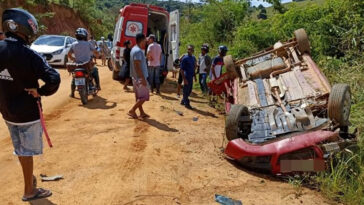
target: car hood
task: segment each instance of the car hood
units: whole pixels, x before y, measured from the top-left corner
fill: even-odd
[[[51,53],[64,48],[63,46],[55,46],[39,45],[31,45],[31,47],[30,48],[35,51],[39,53]]]

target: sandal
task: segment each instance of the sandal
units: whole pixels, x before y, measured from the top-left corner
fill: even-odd
[[[38,188],[36,194],[34,196],[30,197],[26,198],[28,197],[22,197],[22,201],[27,202],[25,201],[29,201],[45,198],[50,197],[52,194],[53,193],[49,190],[41,189],[43,188]]]
[[[142,119],[149,118],[151,117],[147,114],[144,114],[140,116]]]
[[[134,113],[132,113],[128,112],[127,115],[134,119],[138,119],[138,116]]]

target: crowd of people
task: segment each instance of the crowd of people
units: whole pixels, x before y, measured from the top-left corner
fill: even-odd
[[[43,144],[42,137],[44,126],[41,115],[41,96],[48,96],[54,94],[58,89],[61,81],[59,73],[49,65],[44,58],[28,47],[38,34],[38,24],[33,15],[22,9],[6,9],[2,16],[2,23],[4,32],[0,32],[0,111],[8,127],[14,147],[14,152],[18,157],[23,170],[24,182],[24,194],[21,200],[26,201],[52,196],[52,191],[37,187],[36,179],[33,173],[33,156],[43,154]],[[124,59],[123,68],[125,80],[124,90],[129,90],[128,85],[132,83],[136,101],[127,114],[134,119],[151,117],[143,110],[144,103],[149,100],[151,93],[161,94],[161,75],[163,71],[165,61],[161,45],[157,43],[155,35],[151,34],[147,37],[141,33],[135,36],[136,45],[132,47],[132,42],[128,40],[124,42],[125,49],[123,55]],[[197,80],[196,76],[198,73],[201,90],[206,95],[209,90],[206,83],[208,75],[212,81],[222,74],[223,59],[227,51],[226,46],[219,46],[219,55],[213,59],[208,55],[209,49],[208,44],[203,44],[198,59],[194,56],[194,45],[187,46],[187,52],[174,62],[175,69],[174,76],[178,73],[178,98],[183,82],[183,97],[180,103],[188,109],[192,109],[189,98],[192,91],[194,80]],[[99,57],[96,41],[92,37],[88,42],[88,33],[86,29],[80,28],[75,31],[77,42],[73,43],[67,57],[78,64],[88,63],[90,73],[95,80],[97,89],[101,90],[98,71],[94,64],[93,58]],[[74,97],[75,87],[74,79],[72,80],[70,97]],[[105,66],[105,51],[101,51],[102,62]],[[45,83],[41,87],[38,83],[39,79]],[[104,38],[101,45],[106,45]],[[136,115],[139,110],[140,116]]]
[[[139,118],[135,112],[139,108],[141,113],[140,116],[144,118],[149,116],[144,111],[142,107],[143,103],[149,100],[149,91],[153,94],[155,89],[157,94],[161,94],[160,88],[161,84],[160,80],[163,58],[161,46],[156,42],[156,38],[154,34],[150,34],[147,39],[143,34],[138,34],[136,37],[137,44],[131,49],[131,42],[128,40],[124,42],[124,48],[123,58],[124,60],[123,67],[120,72],[124,72],[123,77],[125,80],[123,89],[129,91],[128,85],[130,84],[131,79],[133,79],[133,85],[136,96],[137,102],[133,108],[127,114],[133,118]],[[214,80],[220,77],[222,73],[222,68],[224,64],[223,58],[227,54],[228,48],[225,46],[219,46],[218,51],[218,55],[212,59],[208,54],[209,52],[209,47],[206,43],[201,46],[201,52],[199,55],[198,60],[194,55],[194,45],[187,45],[187,53],[176,59],[173,63],[174,68],[172,74],[172,78],[176,78],[178,72],[177,89],[177,97],[180,98],[180,94],[183,86],[183,96],[181,102],[187,109],[193,109],[190,103],[189,97],[191,94],[193,87],[194,80],[197,81],[197,74],[201,90],[204,95],[211,94],[213,102],[217,98],[211,93],[207,85],[207,79]],[[132,52],[136,50],[139,52]]]

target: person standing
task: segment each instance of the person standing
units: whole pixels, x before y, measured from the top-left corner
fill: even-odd
[[[220,77],[222,73],[222,68],[224,64],[224,63],[223,59],[225,55],[226,56],[228,49],[226,46],[222,45],[223,46],[219,46],[218,51],[219,54],[213,59],[213,61],[210,74],[210,79],[213,80],[214,80]]]
[[[101,37],[101,42],[100,47],[101,51],[102,65],[102,66],[106,66],[106,58],[108,57],[109,53],[109,49],[106,42],[104,37]]]
[[[149,45],[147,50],[148,66],[149,79],[149,83],[151,87],[151,92],[153,93],[155,87],[156,89],[157,94],[160,94],[160,76],[162,52],[161,46],[156,42],[156,38],[154,34],[150,34],[148,38],[148,43]]]
[[[33,156],[40,155],[43,153],[42,126],[40,119],[40,112],[38,106],[40,103],[41,96],[49,96],[53,94],[58,90],[60,82],[60,75],[56,70],[49,66],[47,62],[38,54],[27,47],[35,38],[38,32],[38,23],[32,14],[22,9],[15,8],[5,10],[2,15],[2,25],[7,37],[4,41],[0,41],[0,111],[5,122],[9,130],[14,148],[14,154],[18,156],[22,168],[24,179],[24,194],[21,200],[28,201],[48,197],[52,195],[52,191],[36,187],[36,180],[33,174]],[[38,80],[42,80],[45,84],[39,88]]]
[[[140,33],[136,35],[136,45],[132,49],[130,55],[130,71],[133,83],[134,93],[135,91],[136,102],[128,113],[129,116],[135,119],[139,118],[138,117],[135,110],[139,109],[141,118],[146,118],[150,117],[145,112],[143,108],[143,104],[147,101],[149,101],[149,92],[147,79],[148,77],[148,72],[144,50],[146,46],[146,38],[144,34]]]
[[[0,31],[0,41],[5,39],[5,35],[4,32]]]
[[[130,83],[131,79],[130,74],[130,58],[131,46],[131,42],[130,40],[126,40],[124,43],[125,48],[123,54],[124,63],[126,63],[126,67],[125,68],[126,70],[124,78],[125,78],[124,87],[123,89],[126,91],[129,91],[129,88],[127,87]]]
[[[181,61],[180,66],[181,71],[180,72],[183,79],[184,86],[183,87],[183,98],[180,105],[184,105],[187,109],[193,109],[190,104],[190,102],[189,97],[192,91],[193,85],[193,79],[195,76],[196,60],[194,56],[193,55],[194,51],[194,47],[193,45],[189,45],[187,49],[188,49],[187,55],[184,56]]]
[[[90,44],[94,46],[95,50],[97,50],[97,46],[98,48],[97,43],[93,36],[91,36],[89,42],[92,43]],[[92,60],[93,58],[95,65],[97,63],[96,60],[96,56],[94,55],[92,55]]]
[[[199,57],[198,65],[199,69],[199,82],[201,90],[203,94],[206,94],[208,89],[206,81],[207,79],[207,72],[208,74],[211,66],[211,59],[209,55],[208,56],[209,48],[207,44],[203,44],[201,48],[201,53]]]

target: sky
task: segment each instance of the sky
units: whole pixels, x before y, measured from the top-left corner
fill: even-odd
[[[253,7],[254,6],[259,6],[261,4],[266,7],[272,5],[268,3],[267,3],[262,0],[252,0],[251,2]],[[281,0],[281,3],[285,3],[290,2],[293,0]]]
[[[267,3],[262,0],[251,0],[252,6],[259,6],[261,4],[266,7],[269,6],[271,6],[271,4]],[[292,0],[281,0],[282,3],[292,2]],[[192,2],[199,2],[199,0],[192,0]],[[184,1],[184,2],[187,0],[178,0],[180,1]]]

